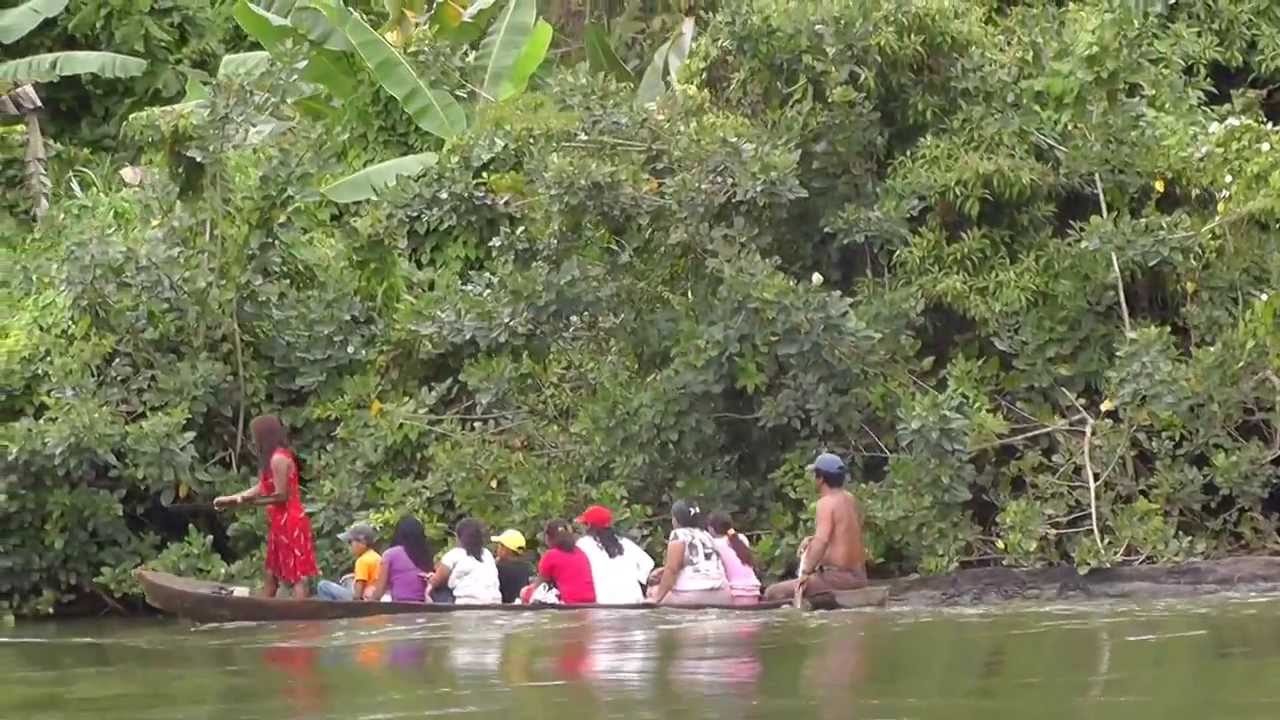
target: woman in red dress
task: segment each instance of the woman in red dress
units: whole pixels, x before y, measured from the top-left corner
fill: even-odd
[[[311,526],[300,500],[298,465],[289,447],[287,433],[279,418],[274,416],[255,417],[250,426],[260,460],[260,478],[258,484],[239,493],[215,498],[214,507],[221,508],[243,504],[265,505],[268,518],[264,595],[274,598],[281,584],[289,585],[294,599],[304,599],[307,595],[306,579],[319,574],[315,558]]]

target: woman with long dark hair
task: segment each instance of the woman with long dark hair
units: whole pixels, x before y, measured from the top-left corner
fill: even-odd
[[[425,602],[427,578],[434,569],[434,550],[426,536],[423,526],[416,518],[406,515],[396,525],[390,547],[381,555],[381,567],[372,594],[373,599],[380,599],[389,591],[391,600],[397,602]]]
[[[597,602],[590,561],[585,553],[576,546],[577,539],[567,521],[556,519],[546,525],[544,538],[547,548],[538,565],[538,578],[533,585],[544,584],[554,587],[562,604],[584,604]]]
[[[259,480],[256,485],[233,495],[217,497],[213,506],[218,509],[245,504],[266,506],[268,524],[263,595],[274,598],[281,584],[288,585],[295,600],[307,597],[306,579],[319,574],[315,557],[311,525],[300,499],[298,462],[290,447],[287,432],[277,416],[259,416],[252,420],[250,427],[259,461]]]
[[[655,564],[653,559],[633,541],[618,534],[614,528],[611,510],[602,506],[596,505],[588,508],[575,521],[586,527],[586,534],[576,542],[577,548],[586,554],[590,563],[595,593],[595,602],[599,604],[633,604],[644,602],[644,586]]]
[[[712,535],[717,552],[725,569],[725,573],[734,605],[753,605],[759,602],[761,591],[761,584],[754,570],[754,561],[753,554],[745,538],[734,529],[731,517],[727,513],[715,512],[708,517],[708,527]]]
[[[455,532],[458,545],[446,553],[437,564],[428,584],[428,592],[432,593],[445,586],[452,592],[455,604],[501,604],[502,600],[496,562],[491,552],[485,547],[487,535],[483,525],[476,519],[466,518],[457,525]]]
[[[706,529],[706,518],[696,503],[680,500],[672,505],[673,530],[670,536],[660,580],[651,593],[651,599],[657,603],[680,605],[727,605],[732,603],[723,565],[715,548],[713,539]]]

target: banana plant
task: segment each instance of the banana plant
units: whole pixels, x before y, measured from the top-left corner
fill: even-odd
[[[73,51],[41,54],[0,62],[0,115],[18,116],[26,127],[27,144],[24,160],[24,183],[31,198],[33,215],[38,223],[48,211],[51,184],[48,175],[46,150],[38,114],[43,106],[36,87],[36,83],[50,83],[69,76],[92,75],[114,78],[132,77],[141,74],[147,67],[146,61],[134,57],[106,52]],[[16,42],[37,28],[43,22],[60,14],[68,4],[68,0],[29,0],[21,5],[0,10],[0,45],[8,45]]]
[[[233,14],[240,26],[266,50],[275,53],[289,46],[306,48],[310,55],[304,79],[325,86],[336,99],[344,99],[334,88],[343,82],[349,86],[358,81],[353,64],[363,66],[383,89],[396,98],[401,107],[420,129],[446,141],[467,129],[467,110],[457,99],[463,88],[440,88],[423,80],[399,48],[425,29],[431,41],[466,47],[479,40],[472,67],[458,81],[478,103],[498,102],[522,93],[546,57],[555,33],[550,25],[537,17],[537,0],[443,0],[427,15],[425,0],[385,0],[389,18],[378,32],[361,15],[337,0],[239,0]],[[324,194],[337,202],[350,202],[370,198],[397,179],[426,169],[425,159],[420,155],[388,160],[327,186],[341,190]]]

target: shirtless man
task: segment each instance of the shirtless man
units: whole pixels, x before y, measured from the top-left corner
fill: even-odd
[[[807,598],[828,594],[833,591],[858,589],[867,585],[860,513],[854,497],[843,488],[848,472],[842,460],[834,454],[822,453],[809,468],[814,474],[819,497],[815,533],[802,555],[797,579],[772,585],[765,591],[766,600],[785,600],[794,598],[799,588]]]

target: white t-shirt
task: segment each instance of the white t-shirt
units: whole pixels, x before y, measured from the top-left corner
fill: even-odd
[[[580,537],[575,545],[587,555],[590,562],[597,604],[631,604],[644,602],[643,587],[655,565],[654,560],[635,543],[624,537],[619,536],[623,551],[618,557],[610,557],[596,539],[590,536]]]
[[[478,560],[459,546],[450,550],[439,561],[449,569],[448,585],[454,596],[456,604],[501,604],[502,600],[499,585],[499,578],[495,560],[488,549],[482,550],[482,560]]]
[[[675,528],[670,537],[670,541],[678,541],[684,543],[684,563],[673,587],[677,591],[697,591],[727,588],[726,575],[712,536],[706,530],[694,528]]]

